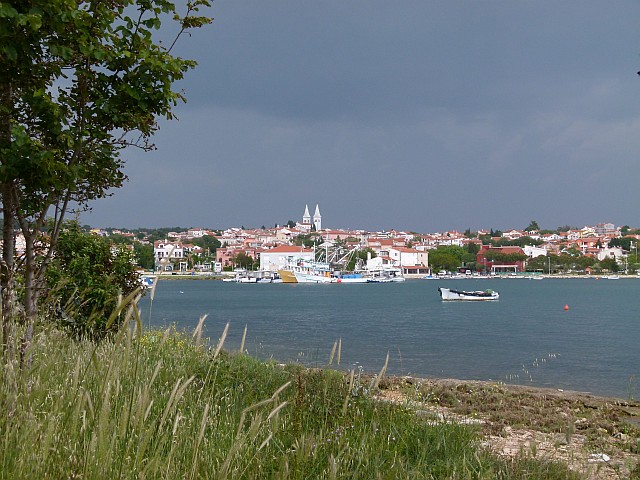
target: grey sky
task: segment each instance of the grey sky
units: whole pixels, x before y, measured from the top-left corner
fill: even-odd
[[[544,228],[609,222],[637,226],[640,137],[640,57],[639,1],[404,1],[312,1],[216,0],[211,10],[215,24],[182,41],[180,55],[197,59],[199,65],[182,84],[189,102],[176,110],[180,120],[162,124],[153,153],[128,152],[126,172],[131,180],[111,197],[93,203],[93,212],[81,219],[94,226],[137,227],[148,226],[259,227],[301,219],[305,204],[320,205],[324,226],[375,229],[395,228],[423,232],[473,228],[524,228],[533,218]]]

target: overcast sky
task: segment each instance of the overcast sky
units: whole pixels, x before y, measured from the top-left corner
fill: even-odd
[[[176,110],[179,120],[163,124],[155,139],[158,150],[152,153],[126,152],[128,183],[109,198],[96,201],[82,222],[101,227],[201,226],[214,228],[271,226],[301,219],[306,203],[312,211],[319,204],[325,228],[401,229],[422,232],[487,228],[501,229],[524,228],[534,219],[543,228],[592,225],[601,222],[639,227],[640,139],[640,2],[633,0],[519,1],[507,0],[385,1],[305,0],[216,0],[210,13],[215,23],[182,40],[180,54],[200,62],[182,84],[189,102]]]

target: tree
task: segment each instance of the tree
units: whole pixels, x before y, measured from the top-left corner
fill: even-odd
[[[607,270],[611,272],[618,272],[620,268],[615,258],[613,257],[607,257],[599,262],[601,268]]]
[[[210,255],[215,254],[216,250],[221,247],[221,243],[216,237],[209,235],[205,235],[201,237],[193,239],[191,242],[195,245],[201,246],[204,250],[205,257]]]
[[[236,268],[253,269],[255,261],[253,257],[249,255],[244,252],[240,252],[233,257],[233,262]]]
[[[527,228],[525,228],[525,231],[530,232],[535,231],[539,231],[540,229],[539,225],[538,225],[537,221],[533,220],[532,220]]]
[[[107,238],[82,232],[75,221],[62,229],[55,248],[55,255],[46,273],[46,281],[49,288],[54,292],[56,299],[54,303],[56,318],[78,335],[100,338],[119,327],[118,321],[108,325],[107,320],[117,305],[119,295],[127,296],[131,294],[139,287],[140,282],[132,252],[125,247],[112,245]]]
[[[465,247],[467,252],[475,256],[480,250],[480,246],[478,243],[474,242],[470,242]]]
[[[34,318],[47,267],[50,263],[67,213],[72,203],[84,208],[89,201],[109,195],[109,189],[120,187],[126,179],[122,151],[129,146],[152,151],[151,137],[158,130],[157,117],[173,118],[172,108],[185,98],[171,88],[196,63],[172,55],[171,50],[177,39],[187,30],[210,23],[210,19],[196,15],[200,8],[210,5],[210,0],[190,0],[184,16],[179,15],[170,0],[123,0],[108,2],[53,0],[0,2],[0,192],[3,216],[3,245],[0,284],[2,290],[3,326],[6,334],[7,318],[14,310],[17,274],[22,274],[24,313],[31,326]],[[178,23],[177,37],[166,46],[153,38],[168,15]],[[15,261],[15,224],[25,237],[26,251],[20,262]],[[49,215],[53,219],[44,242],[43,233]],[[30,326],[26,335],[27,344],[31,333]]]
[[[471,262],[475,260],[475,256],[468,253],[464,248],[457,246],[440,246],[435,250],[429,251],[429,262],[434,270],[456,270],[467,260]]]
[[[633,237],[618,237],[610,240],[608,244],[609,247],[619,247],[627,251],[631,251],[631,243],[635,241]]]
[[[313,232],[308,234],[303,234],[296,236],[293,240],[293,244],[298,246],[302,246],[306,248],[310,248],[314,245],[318,245],[322,243],[323,240],[321,235],[317,233]],[[338,238],[336,243],[340,243]]]
[[[138,242],[134,242],[134,254],[137,261],[138,266],[147,270],[153,270],[155,266],[154,248],[152,244],[145,244]]]
[[[539,245],[545,243],[541,240],[536,240],[529,236],[525,236],[511,240],[507,238],[503,237],[495,241],[491,241],[492,246],[516,246],[523,247],[527,245]]]
[[[490,261],[496,261],[502,263],[513,263],[526,260],[528,258],[527,255],[519,253],[505,253],[491,250],[487,250],[484,254],[484,258]]]

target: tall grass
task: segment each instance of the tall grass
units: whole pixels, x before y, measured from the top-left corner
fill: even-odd
[[[203,318],[193,337],[172,330],[141,332],[139,320],[135,328],[125,327],[117,337],[100,343],[71,339],[56,328],[39,328],[30,347],[33,360],[30,371],[20,370],[12,360],[4,360],[0,375],[0,478],[73,478],[94,479],[121,478],[206,478],[234,479],[269,478],[348,478],[365,479],[388,478],[571,478],[571,474],[561,466],[522,458],[513,462],[500,460],[479,449],[474,427],[452,424],[434,425],[415,416],[408,407],[376,402],[359,387],[353,373],[347,379],[340,372],[261,362],[242,354],[231,355],[222,349],[226,328],[216,346],[208,349],[200,337]],[[129,318],[138,319],[134,311]]]

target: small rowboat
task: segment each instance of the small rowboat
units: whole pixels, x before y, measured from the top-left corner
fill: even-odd
[[[449,289],[440,287],[438,290],[443,301],[494,301],[499,299],[499,293],[491,290],[466,291]]]

